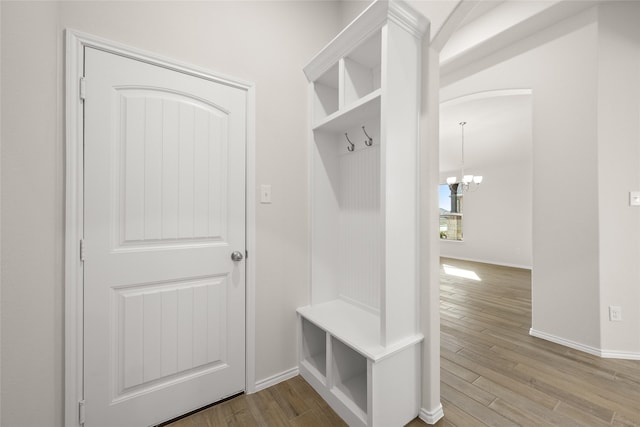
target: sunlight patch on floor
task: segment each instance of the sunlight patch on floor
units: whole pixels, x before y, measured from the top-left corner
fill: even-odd
[[[473,271],[459,268],[444,264],[443,266],[445,274],[460,277],[478,281],[481,281],[481,278]]]

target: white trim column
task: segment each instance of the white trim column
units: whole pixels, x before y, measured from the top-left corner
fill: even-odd
[[[422,64],[420,136],[421,140],[420,149],[420,240],[421,314],[421,332],[425,335],[422,354],[422,396],[420,418],[429,424],[434,424],[444,416],[440,398],[440,353],[439,258],[440,254],[438,226],[439,222],[438,199],[439,169],[439,53],[429,42],[428,32],[423,43]]]

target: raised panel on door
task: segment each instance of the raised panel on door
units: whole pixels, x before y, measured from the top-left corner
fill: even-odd
[[[227,172],[225,159],[228,145],[228,112],[215,105],[184,94],[162,91],[156,89],[127,87],[116,89],[120,114],[116,115],[117,125],[122,131],[117,156],[118,162],[118,205],[119,210],[116,243],[118,249],[161,244],[189,244],[195,242],[215,243],[225,241]]]
[[[228,360],[226,325],[226,309],[227,277],[211,277],[197,280],[156,284],[114,290],[112,305],[114,312],[112,316],[117,322],[112,333],[111,346],[117,353],[114,358],[115,387],[112,400],[116,401],[147,392],[154,388],[168,386],[173,382],[182,380],[187,376],[225,368]]]

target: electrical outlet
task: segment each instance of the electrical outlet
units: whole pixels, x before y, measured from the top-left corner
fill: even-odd
[[[622,310],[620,306],[609,306],[609,315],[610,321],[622,321]]]
[[[261,185],[260,190],[260,202],[263,204],[268,204],[272,203],[271,198],[271,185]]]

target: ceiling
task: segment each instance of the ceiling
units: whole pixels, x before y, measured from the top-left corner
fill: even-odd
[[[465,155],[465,168],[475,169],[471,173],[482,173],[478,168],[502,164],[515,160],[531,156],[532,136],[532,108],[530,91],[523,90],[493,91],[463,97],[441,103],[440,110],[440,172],[457,172],[461,165],[461,127],[459,123],[463,121],[468,122],[464,127]]]
[[[476,3],[470,13],[468,13],[458,26],[458,28],[466,25],[486,14],[493,9],[502,4],[506,0],[483,0]]]
[[[452,12],[457,6],[460,0],[407,0],[406,2],[417,11],[424,15],[430,21],[430,37],[433,39],[449,17]]]

